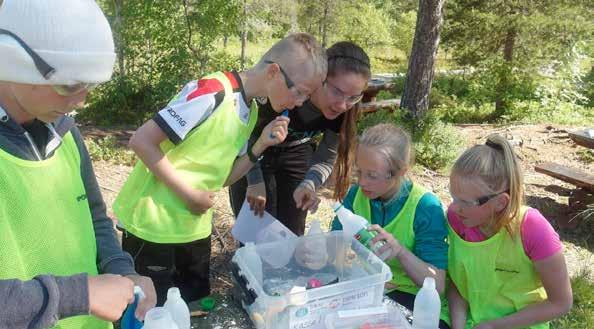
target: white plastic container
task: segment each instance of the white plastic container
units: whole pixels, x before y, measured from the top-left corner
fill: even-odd
[[[244,247],[237,250],[232,260],[233,279],[240,292],[242,304],[257,329],[287,329],[291,328],[310,329],[325,329],[324,321],[327,314],[340,310],[356,309],[382,305],[384,283],[391,279],[392,274],[388,266],[368,249],[351,237],[347,237],[340,231],[295,238],[288,241],[277,241],[254,246],[257,253],[266,253],[286,243],[305,244],[312,239],[318,240],[323,237],[328,255],[327,265],[315,271],[301,266],[295,259],[298,255],[292,255],[291,260],[286,266],[276,269],[263,259],[262,266],[262,280],[258,280],[259,270],[251,260],[249,248]],[[309,284],[315,279],[321,286],[313,287]],[[299,248],[295,248],[295,253],[299,252]]]
[[[402,311],[396,307],[391,305],[381,305],[383,306],[354,310],[350,310],[334,312],[327,315],[325,322],[327,329],[377,328],[388,329],[411,329],[411,327],[402,313]]]
[[[377,234],[366,229],[371,225],[364,217],[358,215],[347,209],[340,203],[336,202],[333,207],[334,210],[343,228],[343,230],[347,235],[352,236],[358,241],[377,254],[378,250],[386,244],[383,240],[372,245],[371,241]],[[383,260],[386,260],[391,253],[388,251],[378,256]]]
[[[413,329],[434,329],[438,328],[441,307],[441,303],[439,295],[436,289],[435,279],[431,277],[426,277],[423,282],[423,286],[418,292],[415,298],[413,316]]]
[[[171,314],[172,318],[176,324],[179,329],[190,329],[191,326],[190,321],[190,312],[186,302],[182,299],[180,291],[178,287],[173,287],[168,289],[167,295],[167,299],[163,307]]]
[[[306,235],[309,238],[301,240],[296,247],[299,250],[295,250],[296,260],[298,264],[312,270],[318,270],[326,266],[329,257],[327,252],[326,243],[326,239],[321,228],[319,220],[315,219],[311,223],[308,231]]]
[[[161,307],[156,307],[151,309],[147,312],[145,316],[144,325],[141,329],[179,329],[173,319],[171,315],[165,308]]]

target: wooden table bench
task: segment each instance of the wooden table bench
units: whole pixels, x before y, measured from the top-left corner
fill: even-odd
[[[568,205],[572,208],[583,208],[592,203],[592,196],[594,193],[594,175],[577,169],[551,162],[545,162],[534,167],[536,172],[542,173],[569,183],[578,187],[571,194]],[[580,131],[569,132],[569,137],[577,144],[589,148],[594,149],[594,139],[588,129]],[[561,220],[558,224],[562,227],[575,228],[577,221],[570,223],[570,220],[565,221]]]
[[[541,173],[551,176],[574,185],[576,186],[585,188],[594,191],[594,176],[574,168],[569,167],[551,162],[546,162],[535,166],[535,171]]]
[[[399,107],[400,105],[400,99],[385,99],[387,100],[374,101],[361,103],[360,106],[360,110],[362,114],[374,112],[381,109],[395,109]]]
[[[363,93],[362,103],[374,102],[378,93],[382,90],[387,90],[391,89],[395,85],[392,77],[378,76],[374,76],[368,80],[367,87]]]
[[[577,144],[591,149],[594,149],[594,129],[584,129],[586,130],[582,130],[568,133],[570,138]]]

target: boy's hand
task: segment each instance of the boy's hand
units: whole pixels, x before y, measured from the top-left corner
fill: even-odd
[[[157,298],[156,293],[153,282],[149,277],[137,275],[128,275],[127,278],[133,281],[135,285],[141,288],[145,296],[145,298],[140,299],[136,308],[135,317],[140,320],[144,322],[144,318],[147,311],[156,306]]]
[[[91,314],[105,321],[113,322],[119,319],[128,305],[134,301],[134,283],[129,279],[119,275],[107,274],[88,277],[88,286],[89,310]]]
[[[264,213],[266,202],[266,191],[265,184],[266,183],[262,182],[257,184],[251,185],[248,186],[246,192],[246,197],[252,211],[253,211],[256,216],[262,217]]]
[[[320,200],[317,196],[316,192],[312,190],[305,185],[301,184],[296,189],[293,194],[293,197],[297,208],[307,211],[308,210],[314,213],[316,212],[319,204]]]
[[[278,116],[267,125],[266,125],[256,143],[258,143],[265,149],[270,146],[276,145],[284,141],[288,134],[288,125],[290,121],[289,117],[282,116]]]
[[[214,192],[207,191],[196,189],[192,189],[185,197],[185,202],[188,208],[192,214],[197,215],[201,215],[209,209],[214,205]]]

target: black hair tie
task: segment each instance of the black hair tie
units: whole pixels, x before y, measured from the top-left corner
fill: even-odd
[[[370,64],[369,63],[355,57],[346,55],[336,55],[328,57],[328,61],[338,58],[345,58],[353,60],[361,63],[367,67],[368,68],[370,68]]]
[[[494,142],[488,139],[487,139],[485,143],[485,145],[492,148],[496,150],[503,151],[503,147],[501,145]]]

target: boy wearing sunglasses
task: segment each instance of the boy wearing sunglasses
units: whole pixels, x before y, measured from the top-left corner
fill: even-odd
[[[0,328],[44,328],[56,325],[62,328],[111,328],[111,322],[119,319],[124,309],[133,299],[133,285],[140,285],[148,297],[139,304],[136,316],[142,319],[146,311],[155,305],[155,294],[151,279],[136,274],[131,256],[121,250],[114,232],[112,222],[106,215],[105,208],[83,139],[72,118],[63,115],[83,104],[89,91],[94,85],[109,80],[115,59],[112,35],[107,21],[96,3],[90,0],[0,0],[0,265]]]
[[[210,294],[209,275],[210,251],[214,193],[237,180],[247,172],[267,148],[283,141],[287,135],[288,118],[279,114],[285,110],[300,106],[314,90],[320,87],[326,75],[327,65],[325,51],[311,35],[304,33],[291,34],[279,41],[268,50],[254,67],[242,72],[217,72],[190,82],[166,106],[136,131],[130,141],[130,146],[140,159],[114,203],[114,211],[125,230],[123,241],[123,249],[134,255],[137,271],[154,279],[159,302],[164,301],[169,287],[178,286],[185,301],[194,301]],[[255,98],[268,98],[277,116],[271,119],[253,145],[247,143],[258,116]]]

